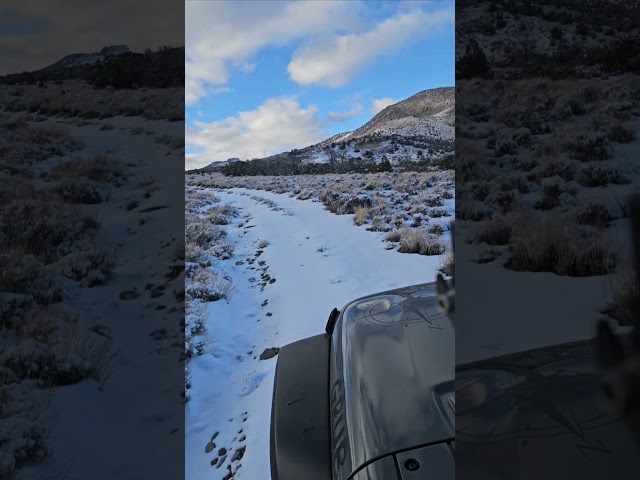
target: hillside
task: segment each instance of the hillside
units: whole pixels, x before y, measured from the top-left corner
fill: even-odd
[[[0,84],[11,85],[30,85],[39,84],[43,85],[47,82],[61,82],[65,80],[82,80],[97,88],[112,87],[116,89],[161,88],[184,86],[184,71],[185,51],[184,47],[161,47],[153,51],[149,49],[142,53],[133,52],[125,45],[104,47],[100,52],[71,54],[48,66],[38,70],[0,76]]]
[[[430,120],[434,125],[442,123],[442,127],[448,126],[453,128],[453,110],[455,103],[455,91],[453,87],[444,87],[435,89],[425,90],[407,99],[387,107],[380,112],[370,121],[355,131],[350,133],[348,138],[356,138],[380,132],[397,131],[398,126],[403,125],[409,127],[422,124],[428,124]],[[442,128],[438,133],[442,138],[453,138],[453,129]]]
[[[335,135],[317,144],[264,158],[240,162],[215,162],[202,169],[190,173],[220,170],[229,175],[277,175],[307,173],[371,172],[381,170],[427,170],[453,167],[455,87],[442,87],[423,91],[387,107],[374,116],[371,120],[356,130]]]

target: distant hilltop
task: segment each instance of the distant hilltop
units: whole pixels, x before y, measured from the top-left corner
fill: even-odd
[[[163,88],[184,86],[185,47],[161,47],[155,50],[147,49],[144,53],[134,52],[126,45],[112,45],[102,48],[99,52],[89,53],[75,53],[67,55],[50,65],[38,70],[0,76],[0,84],[33,84],[43,82],[71,80],[81,79],[98,88],[110,87],[132,89],[145,87],[154,88]]]
[[[424,90],[386,107],[365,124],[355,130],[335,135],[317,144],[276,154],[265,158],[239,162],[239,158],[232,158],[225,161],[215,161],[205,167],[187,172],[206,172],[219,170],[239,175],[250,174],[330,173],[375,171],[381,168],[422,169],[453,169],[455,121],[455,88],[448,86]]]
[[[100,52],[90,53],[76,53],[65,56],[60,60],[39,71],[56,70],[60,68],[71,68],[82,65],[89,65],[98,63],[104,61],[108,56],[115,55],[119,55],[131,52],[131,51],[127,45],[117,45],[113,46],[107,46],[101,49]]]

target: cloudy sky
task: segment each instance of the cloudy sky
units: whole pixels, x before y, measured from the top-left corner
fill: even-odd
[[[200,1],[186,0],[186,114],[187,170],[232,157],[250,159],[310,145],[337,133],[357,128],[386,106],[428,88],[454,85],[454,1],[341,1],[311,0],[291,2],[279,1]]]
[[[0,7],[0,75],[35,70],[45,67],[71,53],[90,53],[98,51],[108,45],[126,44],[135,52],[164,45],[173,46],[184,46],[184,10],[181,3],[174,0],[111,0],[107,2],[94,2],[83,0],[58,0],[51,2],[40,0],[23,0],[11,2],[4,2]]]

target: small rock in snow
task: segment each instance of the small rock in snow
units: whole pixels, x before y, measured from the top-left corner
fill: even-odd
[[[260,356],[260,360],[264,360],[273,358],[274,357],[278,354],[280,349],[277,347],[274,347],[270,348],[266,348]]]
[[[140,295],[138,292],[131,290],[127,291],[124,291],[120,292],[119,296],[120,300],[130,300],[138,298]]]

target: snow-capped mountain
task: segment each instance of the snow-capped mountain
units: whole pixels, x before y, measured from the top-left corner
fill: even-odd
[[[89,65],[98,63],[104,61],[109,56],[114,55],[118,55],[132,51],[125,45],[116,45],[114,46],[108,46],[101,49],[100,52],[88,53],[77,53],[68,55],[46,68],[53,69],[62,67],[65,68],[71,68],[83,65]]]
[[[442,87],[422,91],[404,100],[387,107],[374,116],[371,120],[356,130],[335,135],[322,142],[305,148],[268,157],[270,159],[297,157],[302,163],[316,163],[357,161],[362,158],[379,164],[385,157],[392,165],[407,162],[420,162],[438,161],[452,154],[455,129],[454,125],[455,87]]]
[[[283,165],[291,165],[286,171],[314,171],[314,164],[331,164],[322,166],[317,171],[345,172],[350,171],[371,171],[371,165],[387,161],[393,166],[405,166],[413,169],[416,164],[426,167],[452,168],[455,130],[454,123],[455,93],[454,87],[441,87],[422,91],[404,100],[388,106],[377,114],[368,122],[356,130],[335,135],[317,144],[300,149],[295,149],[260,159],[254,159],[251,164],[259,163],[263,166],[251,171],[269,171],[279,175]],[[206,167],[191,172],[203,172],[221,169],[229,164],[229,161],[214,162]],[[242,172],[245,168],[233,169]]]
[[[387,106],[363,126],[353,131],[336,135],[318,145],[323,145],[339,142],[354,141],[375,134],[408,136],[423,135],[449,140],[454,139],[454,118],[455,92],[453,87],[444,87],[422,91],[403,101]]]

